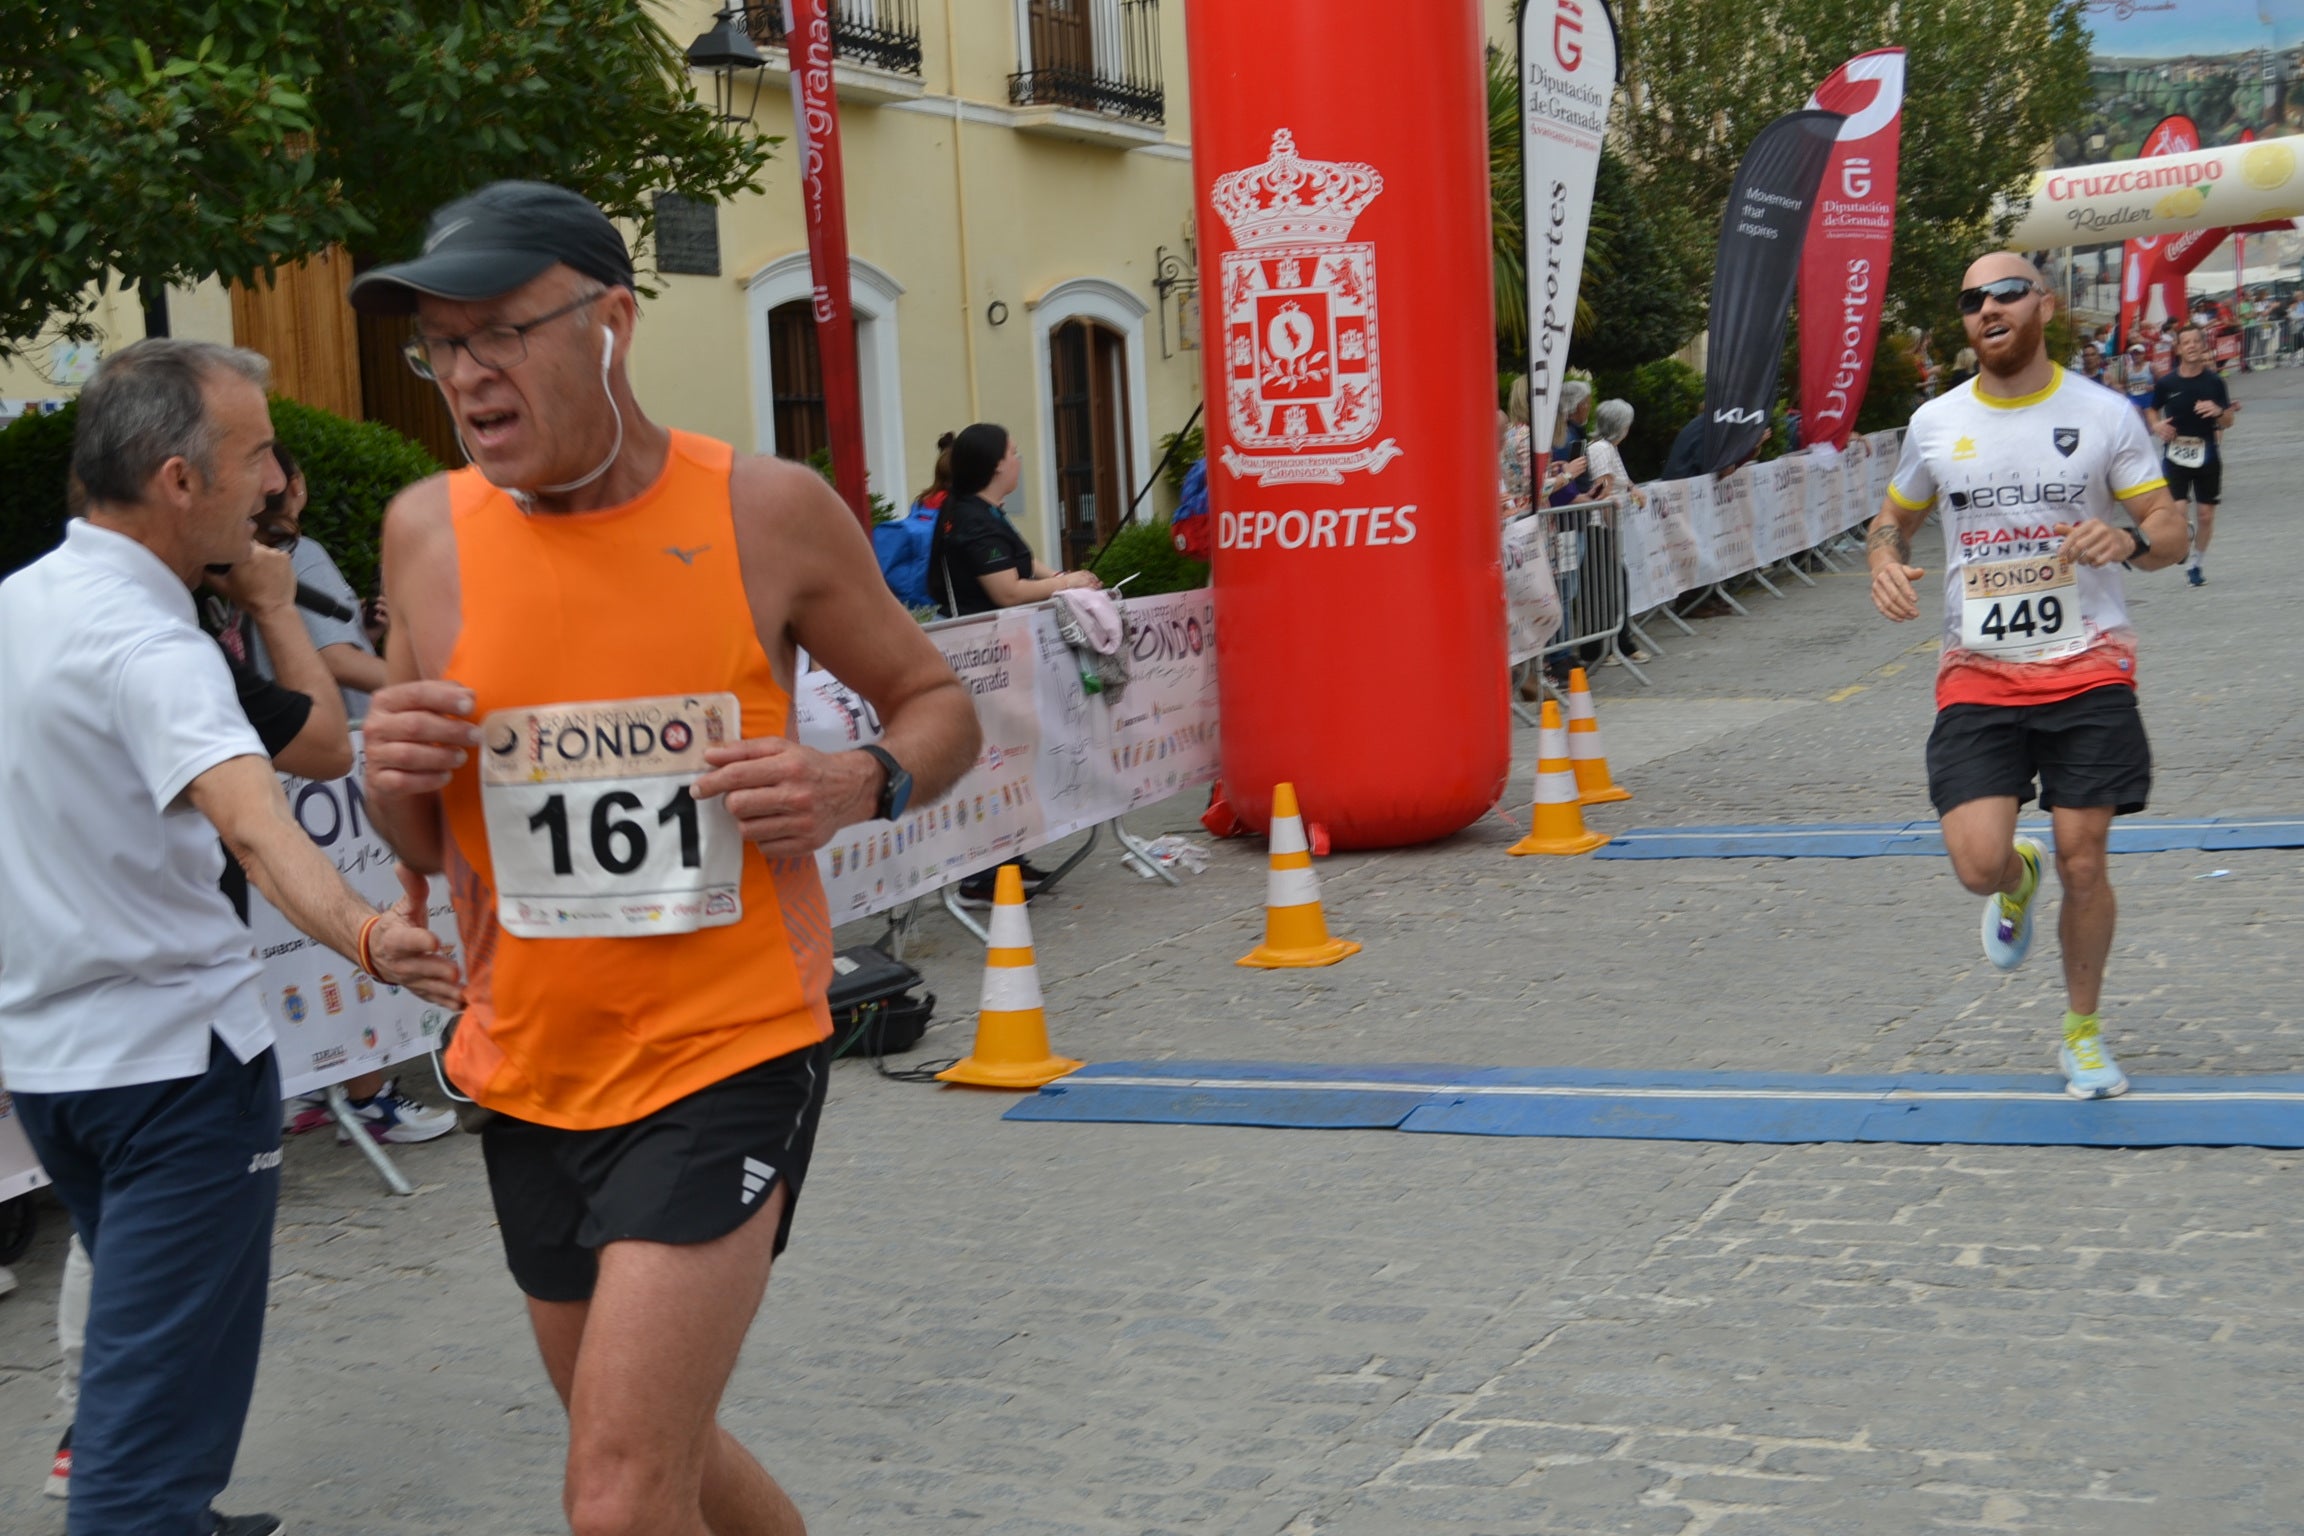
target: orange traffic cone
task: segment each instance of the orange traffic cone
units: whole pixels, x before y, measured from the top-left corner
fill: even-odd
[[[1608,835],[1588,831],[1584,825],[1575,776],[1570,760],[1567,730],[1563,728],[1556,702],[1547,699],[1542,706],[1538,768],[1531,834],[1509,849],[1513,855],[1573,855],[1586,853],[1610,841]]]
[[[966,1085],[1011,1089],[1036,1089],[1083,1066],[1083,1062],[1054,1055],[1050,1048],[1020,869],[1013,863],[998,869],[978,1030],[970,1055],[938,1075],[939,1080]]]
[[[1331,965],[1361,950],[1360,943],[1331,937],[1327,928],[1306,834],[1292,783],[1281,783],[1274,788],[1270,829],[1266,940],[1236,964],[1258,968],[1305,968]]]
[[[1585,671],[1579,666],[1571,670],[1568,694],[1568,746],[1581,804],[1587,805],[1632,800],[1633,793],[1612,781]]]

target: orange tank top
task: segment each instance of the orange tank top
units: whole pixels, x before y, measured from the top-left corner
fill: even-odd
[[[827,1037],[831,946],[826,904],[813,859],[770,860],[729,831],[718,848],[729,878],[709,899],[741,915],[687,932],[527,937],[506,927],[489,819],[517,868],[573,869],[576,860],[605,859],[612,870],[635,862],[646,838],[694,851],[694,807],[643,805],[672,780],[642,782],[642,793],[574,795],[573,805],[483,804],[485,745],[444,790],[452,894],[467,975],[467,1007],[446,1061],[457,1084],[481,1104],[521,1119],[577,1131],[630,1123],[724,1078]],[[734,695],[742,738],[790,734],[792,704],[759,641],[739,567],[729,492],[731,447],[675,431],[662,477],[634,502],[598,512],[531,516],[473,469],[448,477],[461,593],[461,626],[444,675],[472,689],[480,721],[546,722],[524,746],[500,723],[507,751],[546,751],[570,704],[599,706],[592,719],[614,720],[616,702]],[[657,710],[629,710],[656,720],[665,748],[701,736],[702,724],[666,724]],[[588,915],[581,904],[572,912],[515,908],[515,927]],[[572,753],[590,750],[581,731],[562,743]],[[638,751],[643,742],[608,739],[597,746]],[[619,892],[622,914],[650,911]]]

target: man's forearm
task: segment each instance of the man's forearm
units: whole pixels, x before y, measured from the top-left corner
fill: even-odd
[[[341,642],[327,647],[318,654],[338,686],[372,694],[387,684],[386,666],[382,658],[349,642]]]
[[[228,846],[258,890],[301,931],[356,963],[359,929],[376,909],[357,894],[289,813],[285,798],[280,798],[275,815],[251,819],[252,825],[227,837]]]
[[[2172,501],[2164,501],[2136,520],[2139,531],[2152,547],[2129,562],[2136,569],[2148,571],[2163,569],[2182,563],[2189,555],[2190,531],[2183,509]]]
[[[956,679],[910,698],[896,712],[884,718],[884,734],[880,744],[910,772],[914,783],[913,804],[925,804],[945,794],[966,772],[981,752],[981,730],[971,694]]]
[[[372,825],[401,861],[426,875],[442,873],[445,866],[445,841],[442,800],[437,793],[415,796],[380,796],[370,789],[365,800]]]
[[[1899,517],[1889,511],[1884,511],[1874,519],[1869,529],[1866,542],[1868,566],[1875,571],[1890,563],[1908,566],[1911,562],[1911,536]]]
[[[342,737],[349,727],[341,691],[294,608],[285,604],[253,614],[271,661],[275,680],[282,686],[312,698],[312,713],[306,724],[305,732],[323,732],[333,737]]]

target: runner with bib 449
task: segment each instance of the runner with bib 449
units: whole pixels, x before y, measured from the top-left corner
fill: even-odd
[[[2102,1038],[2098,1008],[2117,912],[2105,862],[2112,819],[2144,809],[2150,789],[2150,750],[2135,700],[2136,639],[2127,612],[2120,566],[2155,571],[2184,560],[2189,535],[2142,420],[2121,396],[2049,361],[2043,337],[2055,300],[2027,260],[1999,252],[1971,264],[1958,303],[1979,363],[1977,378],[1917,410],[1868,544],[1872,599],[1883,616],[1902,623],[1921,614],[1910,542],[1933,508],[1942,508],[1946,561],[1936,720],[1926,751],[1930,794],[1955,871],[1967,890],[1984,897],[1982,947],[1994,966],[2012,971],[2030,952],[2045,848],[2016,832],[2019,807],[2035,795],[2051,814],[2062,900],[2059,927],[2068,1003],[2058,1061],[2072,1096],[2090,1100],[2122,1094],[2129,1084]]]

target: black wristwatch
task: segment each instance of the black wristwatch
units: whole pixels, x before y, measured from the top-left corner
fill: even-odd
[[[2152,547],[2140,528],[2132,526],[2128,530],[2134,543],[2134,550],[2126,563],[2132,564],[2134,560],[2150,553]]]
[[[908,807],[913,791],[913,778],[887,750],[875,744],[867,744],[858,749],[874,758],[882,767],[885,777],[876,804],[875,819],[893,820],[903,815]]]

